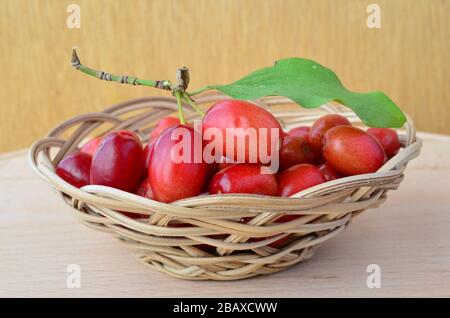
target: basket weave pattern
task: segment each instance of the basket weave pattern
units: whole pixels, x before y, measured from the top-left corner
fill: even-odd
[[[123,129],[135,130],[146,142],[149,133],[157,120],[176,111],[177,107],[174,98],[149,97],[128,101],[111,107],[102,112],[85,114],[64,122],[32,146],[29,155],[30,164],[39,176],[52,186],[66,203],[71,206],[74,215],[89,227],[112,234],[135,253],[141,262],[153,268],[179,278],[197,280],[233,280],[278,272],[294,264],[310,258],[318,245],[343,231],[355,215],[366,209],[377,207],[385,201],[387,190],[396,190],[403,178],[403,173],[408,161],[419,155],[422,142],[416,137],[413,124],[409,117],[404,130],[399,135],[403,148],[376,173],[343,178],[315,186],[288,198],[253,195],[206,195],[185,199],[169,204],[161,203],[105,186],[90,185],[77,190],[54,173],[55,168],[65,155],[80,147],[84,139],[94,131],[105,126],[105,131]],[[280,121],[285,128],[301,125],[311,125],[314,120],[327,113],[340,113],[356,125],[361,124],[355,114],[339,106],[325,105],[319,109],[307,110],[297,106],[288,109],[276,106],[293,103],[284,98],[264,98],[255,102],[270,110]],[[227,98],[219,94],[210,94],[199,97],[197,101],[200,105]],[[300,217],[285,223],[273,223],[281,215],[296,215]],[[267,245],[287,236],[287,242],[280,250]],[[197,115],[185,106],[187,120],[195,119]],[[143,216],[138,219],[131,218],[121,212],[137,213]],[[215,247],[212,251],[199,248],[199,244],[207,244]],[[168,226],[169,223],[183,223],[183,227]],[[239,222],[243,217],[252,218],[248,223]],[[63,138],[62,134],[70,134],[69,138]]]

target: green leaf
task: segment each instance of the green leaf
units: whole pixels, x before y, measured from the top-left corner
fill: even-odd
[[[406,121],[404,114],[392,100],[382,92],[356,93],[346,89],[333,71],[311,60],[299,58],[288,58],[276,62],[274,66],[261,69],[254,72],[231,84],[207,86],[208,88],[216,89],[233,98],[251,100],[266,96],[284,96],[306,108],[316,108],[330,101],[336,101],[347,106],[352,109],[367,126],[378,127],[401,127]]]

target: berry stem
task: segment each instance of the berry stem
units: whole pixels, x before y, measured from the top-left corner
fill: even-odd
[[[182,97],[184,101],[188,104],[199,114],[203,117],[205,113],[199,108],[195,102],[191,97],[190,95],[185,92]]]
[[[187,123],[186,122],[183,111],[182,102],[182,91],[178,90],[175,90],[174,93],[175,98],[176,98],[178,109],[180,123],[183,125]]]

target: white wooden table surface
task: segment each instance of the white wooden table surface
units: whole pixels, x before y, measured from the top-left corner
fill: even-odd
[[[423,135],[424,145],[421,156],[410,163],[406,172],[406,177],[399,190],[390,193],[387,202],[378,209],[366,211],[352,222],[351,226],[343,233],[319,247],[313,259],[278,274],[233,282],[196,282],[179,280],[151,270],[137,262],[128,250],[108,235],[94,231],[77,222],[65,204],[59,200],[51,188],[37,177],[28,166],[25,151],[0,155],[0,296],[99,297],[154,297],[158,296],[187,297],[339,297],[344,296],[357,297],[450,296],[450,137]],[[368,264],[378,264],[381,268],[381,289],[369,289],[365,283],[368,275],[366,271]],[[67,269],[68,264],[79,264],[81,268],[81,289],[66,288]]]

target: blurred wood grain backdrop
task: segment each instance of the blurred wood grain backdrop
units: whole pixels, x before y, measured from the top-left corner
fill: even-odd
[[[84,64],[121,74],[137,75],[150,79],[173,79],[175,69],[185,64],[191,69],[191,88],[197,88],[206,84],[223,83],[234,80],[257,68],[270,65],[277,59],[294,56],[310,58],[333,69],[348,88],[357,91],[381,90],[390,96],[404,110],[413,115],[419,129],[450,134],[450,0],[317,0],[311,1],[289,0],[9,0],[0,0],[0,67],[2,74],[0,89],[0,152],[27,147],[59,122],[80,113],[100,110],[114,103],[130,98],[166,93],[149,88],[128,86],[96,80],[73,70],[69,64],[72,46],[77,46]],[[70,29],[66,26],[67,6],[73,2],[81,6],[81,29]],[[381,6],[381,29],[370,29],[366,26],[367,6],[375,2]]]

